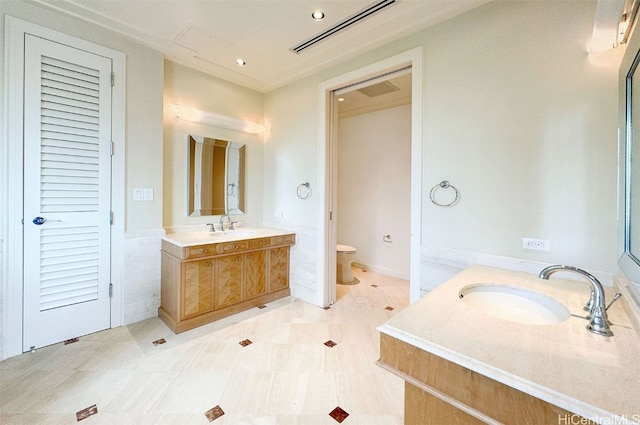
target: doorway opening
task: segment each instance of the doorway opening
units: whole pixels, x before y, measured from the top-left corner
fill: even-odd
[[[322,83],[319,87],[319,173],[320,193],[325,194],[320,200],[322,214],[319,215],[318,231],[319,235],[318,259],[319,269],[317,284],[318,304],[325,307],[335,303],[336,296],[337,194],[337,166],[338,94],[342,91],[363,87],[387,80],[391,74],[408,70],[411,74],[411,133],[410,164],[410,211],[409,262],[410,302],[415,302],[420,297],[420,263],[421,195],[421,134],[422,48],[416,48]]]

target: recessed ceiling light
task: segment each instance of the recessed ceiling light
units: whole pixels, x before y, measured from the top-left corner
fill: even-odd
[[[246,65],[246,63],[243,59],[239,58],[237,60],[236,58],[236,63],[238,66],[242,66]]]
[[[320,10],[316,10],[311,15],[314,20],[318,21],[323,20],[325,16],[324,12]]]

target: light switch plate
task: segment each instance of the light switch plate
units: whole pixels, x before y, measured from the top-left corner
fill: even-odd
[[[144,199],[144,193],[143,189],[139,189],[139,188],[137,189],[133,189],[133,200],[136,201],[143,201]]]
[[[144,190],[143,188],[143,193],[144,201],[153,201],[154,197],[154,193],[152,188],[145,188]]]

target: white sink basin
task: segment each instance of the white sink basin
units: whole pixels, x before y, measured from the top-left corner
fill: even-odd
[[[206,231],[198,232],[186,232],[172,233],[167,236],[173,243],[177,243],[185,246],[197,244],[218,243],[227,240],[235,240],[252,237],[258,233],[256,231],[243,229],[245,230],[233,230],[210,232]]]
[[[256,233],[252,231],[242,230],[229,230],[225,231],[208,232],[209,237],[241,237],[239,238],[251,236]]]
[[[490,284],[474,284],[463,287],[458,294],[461,301],[489,315],[506,320],[519,323],[538,325],[545,325],[561,323],[570,317],[570,312],[562,303],[550,297],[525,288],[504,285]]]

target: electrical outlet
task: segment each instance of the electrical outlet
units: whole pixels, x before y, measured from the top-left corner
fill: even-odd
[[[525,249],[545,251],[550,251],[550,242],[551,241],[547,240],[528,238],[522,238],[522,247]]]

